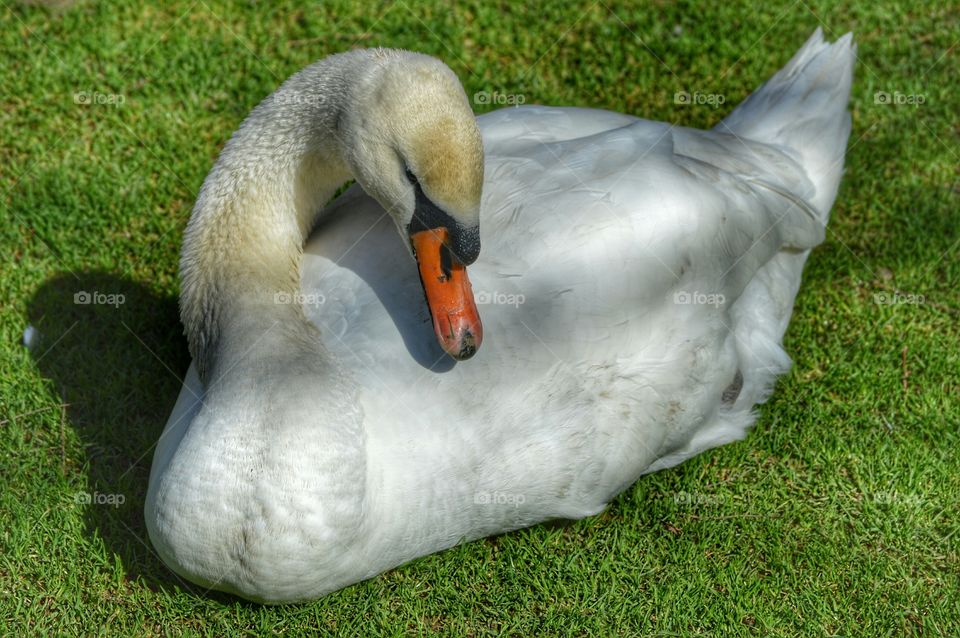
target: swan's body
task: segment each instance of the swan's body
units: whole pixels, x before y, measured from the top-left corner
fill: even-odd
[[[414,264],[384,209],[356,186],[335,203],[305,246],[299,298],[316,335],[297,326],[297,304],[238,303],[222,335],[203,383],[193,365],[154,458],[146,512],[151,538],[166,563],[190,580],[257,600],[276,602],[314,598],[428,553],[471,539],[535,524],[548,518],[591,516],[644,473],[671,466],[709,448],[743,437],[777,376],[789,367],[781,345],[807,253],[821,241],[839,181],[850,123],[847,109],[853,54],[849,36],[828,46],[817,33],[784,69],[713,131],[696,131],[601,111],[536,107],[501,110],[479,118],[486,158],[481,213],[482,253],[469,270],[484,324],[485,342],[472,360],[458,364],[438,349]],[[335,163],[328,170],[341,180],[346,171]],[[303,206],[321,206],[323,192]]]

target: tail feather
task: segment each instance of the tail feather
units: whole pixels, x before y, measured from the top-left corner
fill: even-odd
[[[819,27],[788,63],[718,124],[715,130],[782,147],[795,154],[816,188],[816,192],[810,203],[820,212],[822,222],[826,223],[841,178],[845,151],[851,128],[851,120],[847,107],[849,100],[856,49],[850,32],[831,44],[824,42],[822,31]]]
[[[794,157],[804,169],[815,191],[808,201],[825,226],[839,186],[851,123],[848,106],[856,48],[849,33],[832,44],[825,43],[819,28],[789,62],[718,125],[716,130],[778,146]],[[803,268],[810,251],[782,250],[760,269],[731,310],[741,372],[744,382],[733,413],[747,409],[768,399],[777,376],[787,371],[791,362],[781,343],[791,315]]]

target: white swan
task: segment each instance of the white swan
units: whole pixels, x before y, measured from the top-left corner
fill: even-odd
[[[194,583],[270,603],[316,598],[433,551],[556,517],[591,516],[643,474],[674,465],[706,449],[743,437],[789,359],[780,346],[808,251],[821,241],[840,178],[850,123],[847,108],[855,49],[849,34],[829,46],[818,30],[787,65],[712,131],[693,130],[597,110],[537,107],[505,109],[475,119],[455,74],[434,58],[400,51],[364,50],[329,57],[296,74],[255,109],[226,146],[202,187],[183,243],[181,307],[194,361],[154,457],[145,510],[151,540],[167,566]],[[423,228],[445,228],[448,248],[470,263],[477,255],[477,219],[484,249],[469,270],[486,337],[473,359],[459,364],[443,352],[468,357],[480,336],[465,280],[432,295],[435,336],[409,237]],[[458,265],[429,242],[417,245],[422,271]],[[323,203],[352,175],[360,184],[319,213]],[[300,260],[301,248],[318,216],[320,223]]]

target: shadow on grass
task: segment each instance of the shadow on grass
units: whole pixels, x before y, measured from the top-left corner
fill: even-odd
[[[108,551],[118,556],[129,580],[139,580],[152,589],[175,593],[178,586],[188,591],[209,595],[182,581],[162,564],[150,543],[144,522],[143,511],[154,447],[172,409],[190,361],[174,297],[158,296],[155,292],[131,280],[101,272],[82,272],[57,276],[38,289],[28,305],[29,322],[39,333],[39,341],[31,350],[41,373],[50,380],[59,399],[66,403],[69,423],[81,439],[87,458],[85,471],[91,503],[83,507],[90,534],[102,538]],[[224,602],[239,600],[227,595],[209,592]]]

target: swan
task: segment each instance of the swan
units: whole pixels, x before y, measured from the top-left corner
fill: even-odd
[[[784,67],[709,132],[599,110],[522,105],[475,117],[455,73],[432,56],[397,50],[358,50],[327,57],[294,75],[255,108],[225,146],[201,188],[185,233],[181,261],[181,315],[193,359],[178,399],[156,448],[144,507],[150,539],[164,563],[188,581],[267,604],[311,600],[435,551],[551,519],[591,517],[641,476],[745,436],[776,378],[791,365],[781,345],[807,255],[821,240],[838,188],[851,121],[847,108],[856,49],[850,33],[828,44],[819,29]],[[339,188],[352,179],[357,183],[328,205]]]

